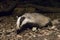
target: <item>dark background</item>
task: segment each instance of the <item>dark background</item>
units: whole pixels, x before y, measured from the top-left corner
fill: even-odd
[[[31,7],[35,8],[35,12],[44,13],[60,13],[60,0],[0,0],[0,16],[2,16],[14,14],[14,9],[18,7],[22,8],[23,7],[24,8]],[[25,8],[25,10],[26,10],[26,9]]]

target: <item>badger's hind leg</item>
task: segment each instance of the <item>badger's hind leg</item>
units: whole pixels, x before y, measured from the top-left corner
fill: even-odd
[[[47,27],[52,27],[53,25],[51,21],[50,21],[44,26]]]
[[[49,29],[51,29],[53,26],[52,22],[50,20],[44,27],[44,28]]]

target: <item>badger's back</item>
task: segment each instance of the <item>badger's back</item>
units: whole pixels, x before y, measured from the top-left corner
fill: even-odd
[[[25,13],[23,16],[33,21],[35,22],[33,23],[36,23],[40,25],[40,26],[44,26],[52,20],[50,18],[38,13]]]

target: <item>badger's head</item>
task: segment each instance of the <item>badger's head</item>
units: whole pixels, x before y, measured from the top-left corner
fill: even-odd
[[[29,25],[30,26],[35,24],[36,25],[34,22],[36,22],[34,20],[27,17],[21,16],[22,17],[18,17],[17,22],[17,29],[20,29],[21,27]]]
[[[22,16],[20,17],[18,17],[17,22],[17,28],[16,26],[17,30],[17,34],[18,34],[28,28],[31,29],[33,28],[31,27],[34,27],[35,25],[35,27],[39,25],[35,23],[35,21],[29,18]]]

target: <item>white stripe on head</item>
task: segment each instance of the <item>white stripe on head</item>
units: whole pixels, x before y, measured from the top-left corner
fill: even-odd
[[[20,21],[21,17],[20,16],[17,20],[17,24],[16,22],[17,25],[17,29],[19,29]]]

